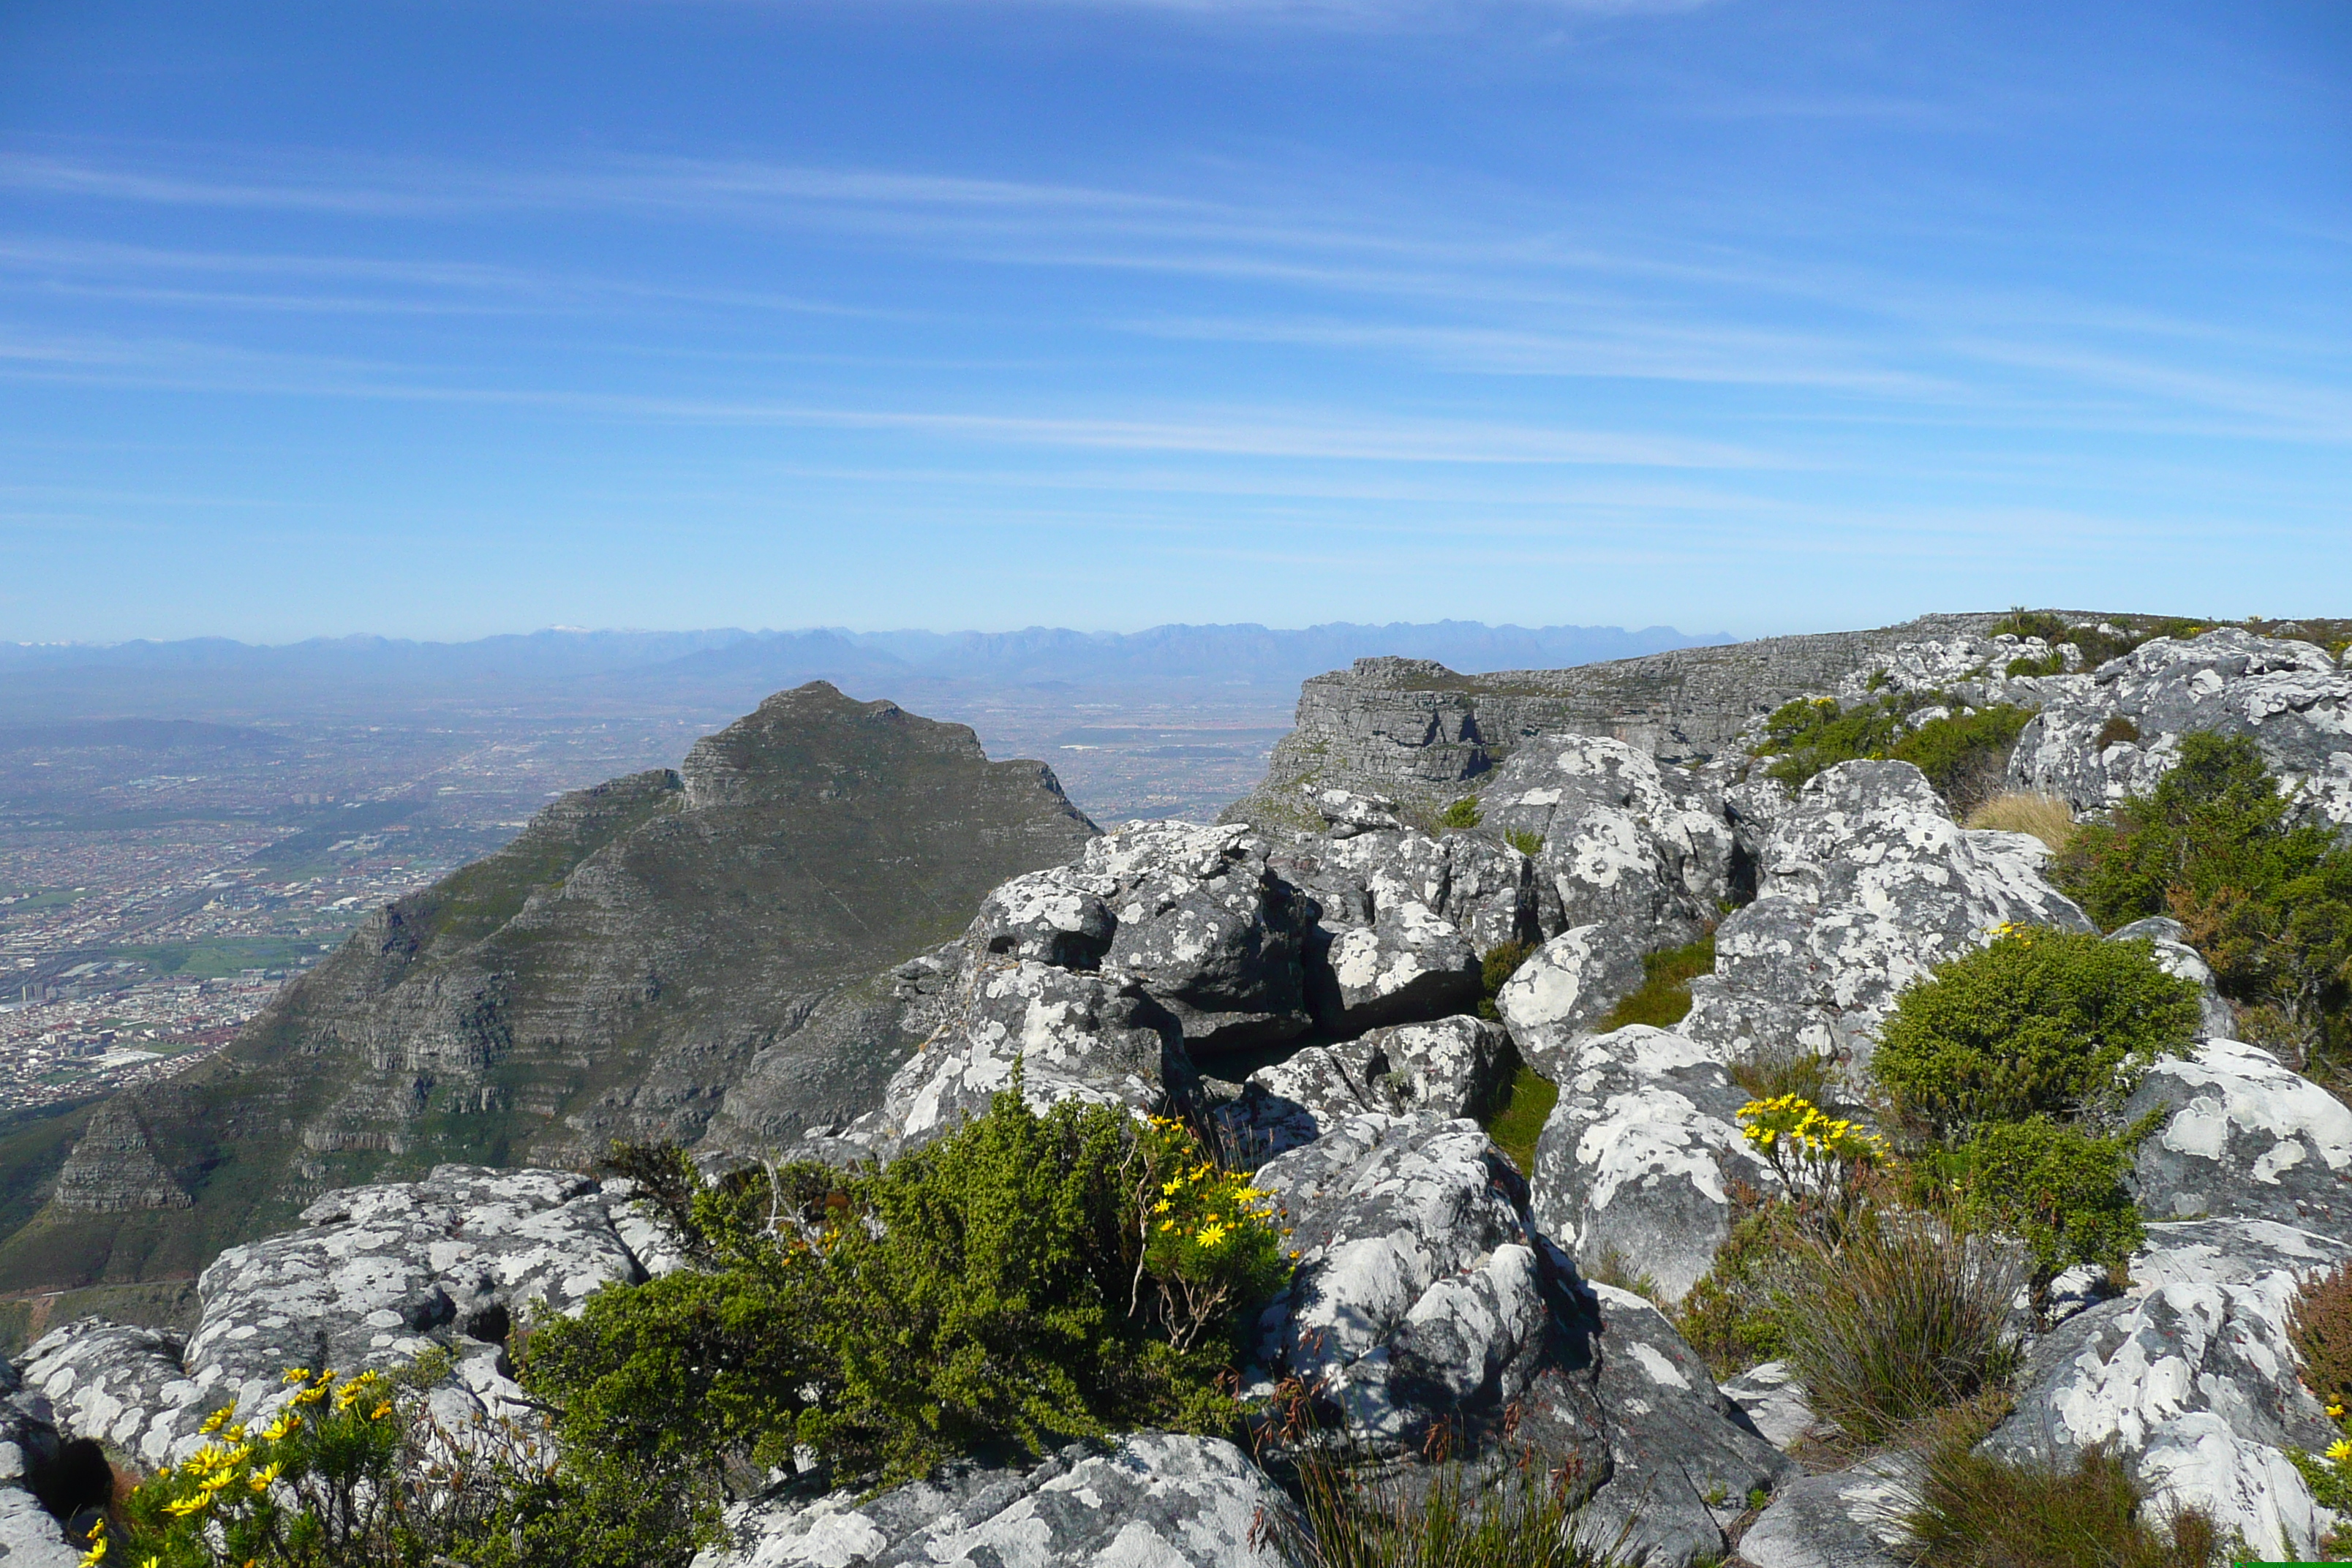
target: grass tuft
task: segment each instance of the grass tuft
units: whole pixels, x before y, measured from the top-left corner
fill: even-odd
[[[2010,1328],[2011,1304],[2026,1277],[2015,1249],[1966,1235],[1935,1215],[1882,1209],[1851,1230],[1834,1248],[1817,1240],[1801,1241],[1794,1257],[1786,1328],[1788,1357],[1806,1384],[1814,1410],[1860,1444],[1881,1443],[1911,1422],[1969,1399],[2008,1375],[2017,1363],[2018,1348]]]
[[[2207,1568],[2223,1561],[2223,1536],[2210,1515],[2195,1510],[2175,1510],[2168,1518],[2155,1518],[2124,1463],[2101,1448],[2084,1451],[2072,1468],[2019,1463],[1974,1451],[1964,1443],[1945,1443],[1930,1452],[1917,1502],[1903,1521],[1915,1563],[1944,1568]]]
[[[1685,946],[1648,954],[1643,957],[1644,983],[1621,1001],[1596,1026],[1602,1032],[1638,1024],[1668,1029],[1684,1019],[1691,1009],[1690,980],[1714,972],[1715,963],[1714,932],[1710,931]]]
[[[1559,1098],[1558,1087],[1522,1063],[1505,1089],[1485,1127],[1489,1136],[1523,1174],[1532,1173],[1535,1145]]]
[[[2055,796],[2032,792],[2006,792],[1986,801],[1967,816],[1966,826],[2024,833],[2042,840],[2053,853],[2063,851],[2075,836],[2076,825],[2070,805]]]

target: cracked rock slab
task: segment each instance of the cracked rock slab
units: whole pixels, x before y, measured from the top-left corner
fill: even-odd
[[[1146,1431],[1128,1434],[1108,1444],[1070,1446],[1024,1471],[961,1463],[861,1502],[852,1491],[809,1500],[785,1494],[730,1507],[725,1520],[731,1543],[698,1553],[691,1568],[1283,1568],[1286,1562],[1268,1537],[1275,1523],[1297,1517],[1287,1497],[1233,1444],[1218,1439]]]

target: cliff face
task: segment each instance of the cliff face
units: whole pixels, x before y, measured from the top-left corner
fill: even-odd
[[[826,998],[959,932],[987,891],[1011,877],[1071,858],[1095,832],[1040,763],[988,761],[971,732],[813,684],[767,700],[755,713],[697,744],[680,769],[628,776],[554,802],[508,847],[377,913],[328,961],[286,991],[226,1051],[186,1078],[103,1106],[70,1155],[48,1208],[0,1245],[0,1276],[21,1287],[178,1273],[286,1218],[328,1188],[425,1171],[442,1162],[581,1163],[616,1137],[697,1138],[752,1056],[791,1036]],[[842,1120],[871,1106],[905,1049],[891,1034],[825,1030],[828,1066],[775,1114],[805,1125]]]
[[[1275,746],[1265,784],[1231,814],[1248,817],[1303,785],[1428,801],[1450,800],[1485,779],[1525,738],[1542,733],[1580,733],[1622,740],[1669,762],[1704,762],[1755,718],[1798,696],[1832,690],[1843,677],[1877,663],[1903,643],[1984,635],[2000,616],[1938,615],[1877,630],[1765,638],[1739,644],[1682,649],[1563,669],[1507,671],[1466,677],[1428,660],[1370,658],[1304,682],[1292,733]]]

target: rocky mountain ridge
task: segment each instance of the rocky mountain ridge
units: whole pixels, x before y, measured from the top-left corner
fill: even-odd
[[[1640,1258],[1664,1300],[1688,1289],[1727,1230],[1737,1184],[1771,1192],[1778,1178],[1740,1137],[1730,1064],[1765,1052],[1813,1052],[1857,1072],[1901,986],[2010,921],[2088,931],[2088,920],[2046,879],[2037,839],[1962,826],[1909,763],[1846,762],[1792,791],[1722,755],[1685,768],[1624,739],[1564,729],[1525,735],[1484,770],[1486,826],[1432,836],[1406,824],[1391,797],[1286,783],[1287,820],[1130,824],[991,887],[960,935],[810,1013],[909,1047],[868,1110],[793,1131],[794,1068],[757,1059],[702,1130],[704,1153],[887,1155],[935,1137],[1021,1071],[1027,1095],[1207,1116],[1294,1216],[1299,1267],[1263,1315],[1244,1373],[1252,1394],[1298,1376],[1331,1394],[1373,1452],[1409,1465],[1433,1430],[1497,1431],[1591,1481],[1591,1518],[1672,1568],[1729,1552],[1754,1568],[1892,1568],[1887,1504],[1909,1482],[1901,1451],[1811,1477],[1783,1450],[1814,1423],[1784,1368],[1766,1365],[1720,1385],[1654,1302],[1588,1278],[1607,1253]],[[2177,926],[2122,930],[2203,992],[2204,1038],[2147,1075],[2128,1111],[2155,1121],[2132,1177],[2149,1230],[2121,1293],[2103,1292],[2085,1268],[2061,1279],[1993,1451],[2055,1458],[2104,1444],[2149,1489],[2297,1554],[2335,1523],[2284,1454],[2326,1439],[2317,1403],[2290,1379],[2284,1315],[2297,1279],[2352,1254],[2352,1110],[2265,1052],[2229,1037],[2230,1013]],[[596,1284],[673,1268],[625,1194],[561,1172],[444,1168],[417,1182],[329,1194],[295,1230],[223,1254],[203,1279],[204,1320],[187,1341],[86,1320],[33,1346],[10,1407],[19,1447],[84,1434],[168,1456],[190,1442],[201,1410],[234,1393],[250,1415],[282,1397],[268,1362],[320,1335],[353,1364],[390,1364],[425,1342],[451,1344],[469,1369],[449,1395],[489,1410],[513,1399],[494,1352],[534,1291],[563,1310]],[[1025,1467],[964,1466],[875,1500],[782,1489],[740,1502],[702,1568],[999,1560],[1013,1542],[1035,1563],[1270,1562],[1255,1522],[1287,1501],[1231,1444],[1146,1432]],[[2317,647],[2231,630],[2152,643],[2099,669],[2010,677],[1993,654],[2045,663],[2053,650],[1963,632],[1883,644],[1815,690],[1859,696],[1899,684],[2033,699],[2051,721],[2011,760],[2020,782],[2146,779],[2120,747],[2162,763],[2168,714],[2249,735],[2282,772],[2323,784],[2351,764],[2352,670]],[[1642,976],[1642,954],[1682,942],[1723,906],[1715,967],[1674,1029],[1595,1027]],[[1544,1071],[1562,1091],[1523,1177],[1475,1121],[1513,1058]],[[1540,943],[1496,1000],[1499,1025],[1475,1016],[1480,954],[1506,939]],[[0,1530],[39,1532],[0,1477]],[[2328,788],[2308,788],[2305,809],[2344,827]],[[732,799],[723,769],[702,798]]]
[[[68,1155],[47,1209],[0,1245],[0,1274],[28,1287],[194,1270],[223,1245],[249,1238],[332,1187],[460,1159],[491,1163],[583,1162],[617,1135],[699,1137],[729,1089],[756,1058],[791,1061],[793,1129],[853,1116],[871,1105],[904,1048],[900,1041],[799,1031],[848,977],[885,969],[952,933],[987,890],[1011,874],[1067,857],[1095,834],[1039,763],[987,761],[970,730],[920,719],[887,703],[858,703],[819,683],[772,697],[750,717],[697,743],[679,770],[628,777],[555,801],[507,848],[379,911],[331,958],[286,991],[223,1055],[188,1076],[110,1101]]]

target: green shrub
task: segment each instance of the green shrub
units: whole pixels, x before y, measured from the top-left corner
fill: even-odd
[[[1712,928],[1698,939],[1683,946],[1643,955],[1644,984],[1623,998],[1596,1026],[1602,1031],[1640,1024],[1668,1029],[1686,1017],[1692,1005],[1690,982],[1697,976],[1713,973],[1715,966],[1715,939]]]
[[[1451,803],[1438,817],[1439,826],[1448,830],[1466,830],[1478,826],[1482,820],[1482,813],[1476,797],[1465,797]]]
[[[449,1368],[447,1353],[436,1351],[397,1376],[291,1369],[292,1401],[268,1420],[236,1423],[232,1405],[215,1412],[201,1429],[209,1441],[191,1457],[142,1480],[92,1532],[90,1563],[109,1562],[145,1568],[341,1568],[360,1563],[387,1568],[517,1568],[532,1562],[562,1562],[569,1568],[684,1568],[706,1521],[676,1511],[643,1489],[585,1485],[579,1471],[549,1463],[528,1435],[510,1422],[480,1422],[452,1432],[433,1419],[425,1396]]]
[[[629,1162],[672,1167],[664,1213],[699,1267],[639,1286],[609,1286],[592,1296],[580,1317],[538,1325],[521,1360],[524,1385],[552,1408],[566,1453],[599,1457],[642,1473],[646,1486],[702,1487],[730,1461],[772,1466],[803,1445],[841,1479],[896,1483],[959,1454],[1013,1447],[1031,1452],[1130,1426],[1222,1431],[1236,1413],[1221,1386],[1238,1325],[1288,1269],[1265,1195],[1210,1160],[1185,1129],[1164,1120],[1141,1127],[1115,1107],[1063,1105],[1040,1114],[1024,1102],[1015,1084],[957,1132],[882,1167],[751,1169],[701,1187],[675,1152]]]
[[[2114,745],[2126,742],[2136,743],[2141,739],[2141,733],[2135,721],[2119,713],[2109,716],[2094,740],[2095,749],[2102,752]]]
[[[2352,1406],[2352,1262],[2306,1279],[2300,1286],[2290,1313],[2289,1338],[2302,1360],[2301,1379],[2330,1411],[2332,1418],[2343,1422]]]
[[[1508,846],[1521,854],[1532,858],[1538,855],[1543,847],[1544,840],[1541,834],[1530,829],[1507,829],[1504,836]]]
[[[2161,1521],[2152,1519],[2146,1500],[2125,1464],[2101,1448],[2086,1449],[2070,1468],[2016,1463],[1957,1444],[1941,1445],[1928,1455],[1917,1500],[1903,1520],[1914,1562],[1945,1568],[2211,1568],[2226,1561],[2224,1538],[2210,1514],[2184,1509]]]
[[[2146,943],[2108,942],[2092,934],[2006,927],[1990,945],[1939,966],[1903,993],[1884,1026],[1871,1068],[1902,1111],[1947,1139],[1989,1121],[2020,1121],[2037,1115],[2060,1116],[2114,1103],[2129,1091],[2140,1071],[2160,1057],[2186,1051],[2200,1021],[2199,989],[2158,968]]]
[[[2289,806],[2251,739],[2196,733],[2182,739],[2179,761],[2147,796],[2122,803],[2106,824],[2085,824],[2053,866],[2053,879],[2102,925],[2110,929],[2149,915],[2169,914],[2184,922],[2190,942],[2207,960],[2223,994],[2250,1008],[2268,1006],[2294,1022],[2304,1050],[2340,1048],[2348,1043],[2345,1015],[2352,997],[2352,851],[2337,847],[2323,826],[2290,825]]]
[[[1523,1174],[1532,1173],[1535,1146],[1559,1095],[1556,1085],[1521,1063],[1484,1125],[1490,1138]]]
[[[1727,1069],[1732,1081],[1757,1100],[1769,1100],[1790,1095],[1832,1110],[1839,1107],[1842,1093],[1834,1076],[1834,1059],[1799,1047],[1761,1051],[1731,1063]]]
[[[1964,816],[1972,807],[2000,793],[2009,759],[2022,728],[2034,711],[2004,703],[1933,720],[1899,740],[1885,754],[1917,766],[1957,814]]]
[[[1791,1262],[1801,1235],[1793,1209],[1782,1200],[1760,1201],[1752,1190],[1734,1191],[1736,1208],[1733,1224],[1709,1270],[1687,1291],[1672,1314],[1678,1330],[1720,1379],[1785,1354],[1787,1341],[1787,1310]]]
[[[1886,1140],[1847,1119],[1834,1117],[1801,1095],[1790,1093],[1748,1102],[1735,1114],[1747,1142],[1772,1167],[1806,1232],[1834,1244],[1845,1235],[1865,1198],[1865,1184],[1890,1162],[1891,1151]]]
[[[1931,784],[1961,811],[1995,792],[2016,740],[2032,711],[2005,704],[1934,719],[1914,730],[1908,725],[1911,714],[1951,701],[1940,691],[1917,691],[1884,696],[1846,710],[1829,699],[1792,700],[1770,715],[1754,755],[1777,757],[1766,773],[1795,788],[1827,768],[1844,762],[1867,759],[1906,761],[1919,766]]]
[[[1538,944],[1513,940],[1500,943],[1486,952],[1481,960],[1481,994],[1476,1010],[1478,1016],[1492,1021],[1500,1018],[1496,1001],[1500,990],[1535,952]]]
[[[2120,1285],[2128,1259],[2146,1237],[2144,1226],[2125,1184],[2133,1163],[2133,1152],[2150,1128],[2134,1128],[2115,1138],[2096,1138],[2079,1129],[2037,1118],[2024,1122],[1984,1124],[1959,1153],[1954,1174],[1968,1202],[1985,1221],[2023,1240],[2032,1262],[2030,1283],[2037,1313],[2046,1309],[2048,1286],[2058,1273],[2078,1262],[2101,1267]]]
[[[1988,1244],[1933,1215],[1880,1208],[1867,1213],[1835,1247],[1809,1238],[1793,1254],[1781,1321],[1788,1360],[1805,1384],[1813,1410],[1861,1444],[1882,1443],[1911,1421],[1961,1402],[2006,1377],[2017,1363],[2017,1347],[2009,1329],[2011,1303],[2025,1276],[2011,1249]]]

